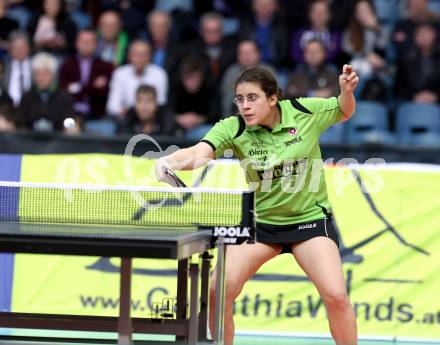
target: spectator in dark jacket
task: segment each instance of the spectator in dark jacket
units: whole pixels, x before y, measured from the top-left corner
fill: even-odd
[[[139,134],[141,133],[151,135],[167,135],[172,134],[175,128],[173,116],[165,106],[159,106],[157,99],[156,89],[154,87],[147,85],[140,85],[136,92],[136,105],[128,110],[125,118],[121,122],[118,129],[119,133]]]
[[[286,59],[288,46],[288,36],[287,25],[280,12],[277,0],[252,0],[252,9],[253,15],[243,18],[240,30],[240,39],[250,39],[256,41],[261,52],[262,62],[270,64],[276,67],[282,66]]]
[[[396,93],[401,100],[412,101],[419,103],[435,103],[439,101],[440,93],[440,52],[436,44],[437,34],[436,30],[430,23],[425,24],[420,24],[414,32],[414,38],[415,46],[406,53],[402,58],[398,60],[398,64],[395,83]]]
[[[194,56],[188,56],[182,63],[178,77],[170,91],[170,107],[175,115],[175,120],[178,126],[186,131],[188,139],[200,139],[209,129],[213,123],[219,119],[218,100],[216,89],[210,79],[200,60]]]
[[[78,33],[76,41],[77,54],[66,59],[61,67],[60,74],[60,83],[62,88],[71,94],[75,101],[74,106],[75,112],[80,115],[85,119],[102,117],[105,112],[105,107],[109,90],[109,85],[111,78],[113,69],[113,65],[106,62],[95,56],[97,40],[95,31],[89,30],[83,30]]]
[[[328,98],[339,94],[339,74],[335,67],[326,62],[326,53],[324,44],[320,41],[312,38],[306,45],[304,49],[304,63],[298,66],[291,76],[287,88],[287,98],[310,97]]]
[[[20,109],[24,126],[28,129],[39,131],[65,130],[65,119],[75,117],[73,110],[73,101],[70,95],[58,87],[56,82],[57,64],[56,58],[50,54],[43,52],[35,55],[32,60],[32,68],[34,83],[34,87],[23,96],[21,100]]]

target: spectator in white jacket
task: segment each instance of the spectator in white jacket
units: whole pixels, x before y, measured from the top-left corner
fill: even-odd
[[[161,105],[165,104],[167,100],[168,84],[168,77],[164,69],[151,63],[151,47],[147,42],[140,40],[134,40],[129,47],[128,57],[129,63],[116,69],[113,73],[107,105],[107,112],[111,115],[119,117],[123,117],[129,108],[134,107],[136,91],[140,84],[149,85],[155,88],[157,93],[158,104]]]

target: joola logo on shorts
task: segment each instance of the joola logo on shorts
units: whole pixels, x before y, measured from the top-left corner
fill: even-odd
[[[308,224],[305,224],[298,226],[298,230],[308,229],[315,228],[317,227],[317,223],[312,223]]]
[[[235,243],[237,242],[237,238],[249,238],[250,236],[250,228],[248,227],[236,227],[232,226],[234,227],[215,227],[214,230],[214,237],[224,237],[224,242],[227,243]]]

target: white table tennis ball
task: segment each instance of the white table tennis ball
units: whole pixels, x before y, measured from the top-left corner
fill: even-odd
[[[64,128],[69,129],[74,128],[75,126],[75,120],[72,118],[66,118],[63,123]]]

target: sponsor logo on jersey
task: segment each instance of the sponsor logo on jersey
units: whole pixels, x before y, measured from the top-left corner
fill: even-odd
[[[302,137],[298,136],[300,137],[296,137],[291,140],[285,142],[286,147],[288,147],[293,144],[301,142],[303,140]]]
[[[293,136],[296,136],[298,132],[296,128],[294,127],[289,130],[289,134]]]
[[[250,145],[250,146],[255,147],[263,147],[264,145],[264,143],[263,142],[258,140],[255,140],[251,142]]]
[[[268,180],[291,176],[300,174],[304,172],[307,164],[307,160],[298,160],[300,161],[288,162],[283,162],[270,168],[262,170],[256,170],[260,180]]]
[[[266,155],[268,154],[268,150],[264,149],[251,149],[248,151],[248,155],[251,156],[262,155]]]

